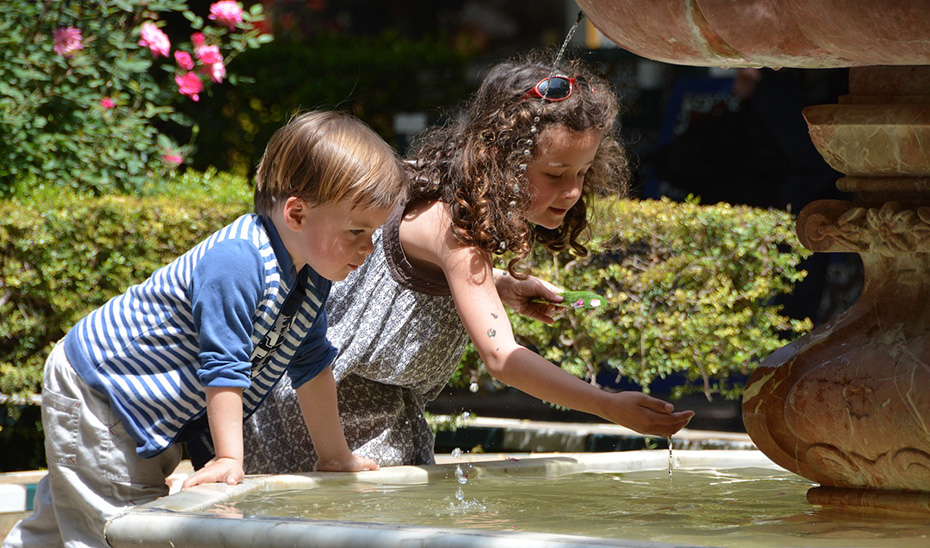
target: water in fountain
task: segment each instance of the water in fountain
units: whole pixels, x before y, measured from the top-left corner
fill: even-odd
[[[930,543],[930,525],[924,516],[828,509],[809,505],[804,495],[812,482],[781,469],[760,467],[726,469],[678,468],[673,489],[663,480],[666,470],[572,474],[560,477],[485,475],[467,478],[468,499],[449,496],[460,486],[458,477],[428,484],[339,485],[256,493],[234,504],[244,517],[256,516],[383,523],[412,526],[447,527],[568,534],[680,544],[748,548],[830,547],[887,548],[926,548]]]

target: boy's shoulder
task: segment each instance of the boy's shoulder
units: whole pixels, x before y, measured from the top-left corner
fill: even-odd
[[[205,251],[213,248],[220,244],[238,241],[248,243],[257,248],[266,247],[270,242],[270,238],[266,228],[258,215],[252,214],[244,214],[225,226],[217,230],[208,236],[195,247]]]
[[[264,257],[269,254],[263,250],[271,249],[271,239],[259,216],[252,214],[244,214],[229,224],[213,233],[196,246],[191,251],[197,258],[198,263],[206,262],[218,262],[221,266],[224,261],[232,261],[239,257]]]
[[[221,286],[227,288],[252,289],[263,284],[269,272],[279,270],[270,238],[258,215],[246,214],[211,235],[191,250],[194,280],[214,286]]]

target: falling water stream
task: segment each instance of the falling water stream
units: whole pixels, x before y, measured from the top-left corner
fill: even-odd
[[[584,16],[583,12],[579,11],[577,18],[567,34],[558,52],[553,64],[553,67],[557,66],[561,59],[566,49],[582,20]],[[550,77],[553,75],[550,72]]]
[[[671,436],[667,437],[668,449],[669,453],[668,454],[668,481],[671,486],[673,476],[673,461],[672,444],[672,440]]]

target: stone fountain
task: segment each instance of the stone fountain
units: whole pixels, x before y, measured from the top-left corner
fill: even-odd
[[[594,26],[621,47],[646,58],[675,64],[726,67],[789,67],[811,69],[849,67],[849,94],[839,98],[838,104],[811,106],[803,111],[813,143],[829,164],[843,175],[836,187],[853,195],[852,201],[824,200],[808,204],[797,217],[797,233],[803,245],[816,252],[858,252],[864,265],[865,285],[859,300],[845,313],[771,355],[753,372],[743,396],[743,418],[748,433],[759,449],[780,466],[821,484],[807,493],[810,503],[888,507],[930,513],[930,1],[918,0],[576,0]]]

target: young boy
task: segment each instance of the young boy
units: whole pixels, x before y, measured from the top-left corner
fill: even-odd
[[[308,112],[294,119],[271,138],[256,174],[255,214],[246,214],[80,321],[55,348],[46,363],[42,410],[49,474],[38,484],[33,515],[17,524],[4,541],[3,548],[42,546],[106,546],[104,526],[118,511],[168,494],[165,479],[181,460],[180,442],[201,441],[207,426],[212,434],[192,457],[201,468],[184,482],[184,488],[207,482],[238,483],[243,477],[242,421],[252,414],[285,371],[300,395],[301,410],[321,460],[318,470],[347,471],[378,469],[376,462],[350,453],[339,418],[330,363],[337,352],[326,338],[325,304],[332,282],[343,279],[372,253],[372,234],[406,196],[407,187],[396,153],[359,120],[338,113]]]

